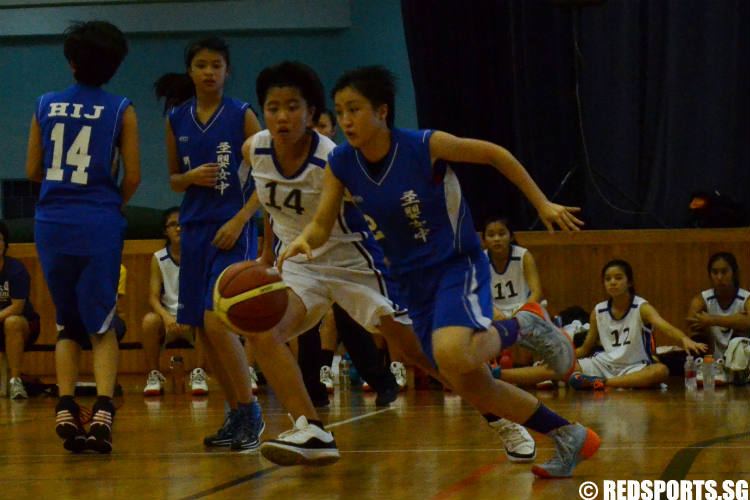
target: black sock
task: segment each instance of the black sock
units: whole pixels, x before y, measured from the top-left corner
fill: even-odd
[[[322,421],[309,419],[308,422],[308,423],[316,426],[325,431],[324,425],[323,425]]]
[[[321,366],[327,366],[331,367],[333,363],[334,354],[334,350],[322,349],[321,352]]]
[[[61,396],[56,407],[56,411],[58,411],[66,409],[70,410],[78,407],[74,400],[74,396],[70,395]]]

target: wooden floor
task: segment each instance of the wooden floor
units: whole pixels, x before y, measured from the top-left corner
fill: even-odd
[[[22,402],[0,399],[0,499],[480,499],[577,499],[581,482],[610,479],[690,479],[737,480],[750,478],[750,387],[721,387],[711,399],[701,392],[687,397],[679,379],[673,379],[665,391],[608,391],[604,393],[585,393],[562,389],[536,392],[546,404],[568,418],[588,424],[600,434],[603,444],[596,456],[578,466],[573,479],[541,480],[531,474],[529,464],[509,464],[498,440],[479,415],[457,397],[440,391],[407,391],[388,409],[376,409],[373,395],[356,390],[335,394],[330,408],[320,413],[334,432],[343,457],[337,464],[320,468],[275,466],[255,452],[240,454],[224,451],[207,451],[201,444],[202,437],[216,430],[223,419],[223,402],[218,391],[203,399],[171,394],[147,402],[140,394],[145,377],[120,377],[126,393],[115,422],[114,452],[108,456],[90,454],[75,456],[65,451],[54,433],[53,398],[36,397]],[[274,395],[260,394],[267,426],[264,437],[269,438],[291,426]],[[553,455],[551,440],[536,434],[539,462]],[[91,398],[81,401],[90,406]]]

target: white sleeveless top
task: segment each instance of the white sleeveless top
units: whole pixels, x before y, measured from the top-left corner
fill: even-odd
[[[162,288],[161,303],[171,315],[176,316],[178,305],[179,279],[179,266],[175,261],[169,251],[168,246],[154,253],[162,275]]]
[[[595,306],[597,327],[601,343],[605,351],[609,354],[611,361],[618,364],[627,365],[644,362],[648,364],[652,363],[651,353],[652,349],[652,342],[651,329],[649,325],[644,325],[640,311],[641,306],[648,301],[636,295],[624,317],[616,320],[612,315],[611,308],[609,301],[601,302]]]
[[[485,252],[490,261],[491,281],[493,305],[507,316],[511,315],[522,305],[527,301],[531,293],[528,283],[525,277],[523,265],[523,258],[528,249],[515,245],[511,245],[509,256],[505,269],[500,270],[496,269],[487,250]]]
[[[722,309],[717,299],[714,289],[705,290],[701,292],[702,297],[709,315],[724,316],[730,316],[741,312],[744,308],[750,292],[742,288],[738,288],[736,296],[731,303],[726,309]],[[734,333],[734,329],[715,326],[711,326],[708,330],[711,336],[713,344],[714,359],[723,358],[728,344]]]
[[[253,136],[251,146],[251,174],[254,179],[259,200],[271,217],[273,231],[280,241],[280,246],[276,250],[277,255],[301,233],[304,228],[314,218],[321,195],[324,170],[329,152],[334,149],[335,143],[326,137],[316,133],[313,140],[312,150],[307,159],[294,174],[288,177],[281,173],[274,157],[272,138],[268,130],[263,130]],[[343,204],[337,222],[333,227],[329,239],[324,245],[312,251],[314,259],[338,245],[348,242],[365,240],[369,233],[361,212],[355,209],[357,220],[353,222]],[[289,260],[296,262],[307,262],[306,255],[297,255]]]

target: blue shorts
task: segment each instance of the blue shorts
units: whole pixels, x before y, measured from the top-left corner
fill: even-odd
[[[400,274],[396,277],[402,288],[414,329],[420,340],[423,350],[434,363],[432,344],[432,333],[437,329],[450,326],[461,326],[479,330],[486,330],[490,325],[493,317],[490,270],[488,258],[481,250],[470,255],[462,254],[436,265]]]
[[[67,330],[70,336],[77,338],[84,334],[102,334],[109,330],[116,311],[117,292],[122,252],[122,240],[119,248],[90,256],[60,254],[45,246],[37,247],[40,262],[56,311],[56,321],[59,326]]]
[[[218,277],[225,268],[234,263],[255,258],[257,253],[257,232],[252,222],[246,225],[233,248],[229,250],[221,250],[210,244],[222,224],[188,223],[182,226],[180,241],[181,249],[179,279],[179,299],[177,315],[177,323],[193,326],[203,326],[204,312],[213,310],[213,288]]]

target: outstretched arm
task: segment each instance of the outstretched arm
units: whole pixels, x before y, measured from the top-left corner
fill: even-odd
[[[641,317],[644,323],[653,325],[657,329],[680,343],[687,353],[692,353],[699,354],[707,351],[708,347],[706,344],[696,342],[691,339],[680,330],[673,326],[661,317],[654,307],[648,303],[644,303],[640,308]]]
[[[572,214],[580,211],[580,207],[568,207],[550,202],[525,169],[510,152],[500,146],[490,142],[474,139],[460,138],[441,131],[435,131],[430,138],[430,149],[432,162],[438,159],[449,161],[474,163],[491,165],[520,189],[537,210],[542,221],[550,232],[554,231],[554,225],[565,231],[577,231],[584,223]]]
[[[278,267],[281,271],[284,260],[302,253],[306,254],[308,259],[312,259],[312,250],[321,246],[327,241],[340,210],[344,192],[344,186],[333,173],[329,164],[325,166],[324,176],[321,197],[316,213],[313,219],[296,239],[282,251],[278,258]]]

